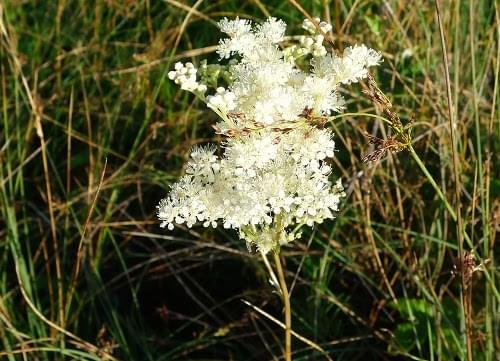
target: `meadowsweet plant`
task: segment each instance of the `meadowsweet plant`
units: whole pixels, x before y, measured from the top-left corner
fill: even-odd
[[[239,237],[265,255],[300,237],[300,228],[304,225],[310,226],[334,218],[344,193],[340,180],[333,181],[329,161],[334,157],[335,145],[332,132],[324,127],[330,114],[344,110],[345,101],[339,91],[343,87],[367,77],[369,67],[377,65],[383,60],[379,53],[361,44],[349,47],[339,56],[325,42],[325,34],[333,29],[331,25],[316,19],[303,21],[304,36],[285,37],[286,23],[272,17],[260,24],[253,24],[247,20],[237,18],[233,20],[224,19],[219,22],[219,29],[228,36],[220,40],[217,51],[221,64],[208,64],[203,61],[197,69],[192,63],[178,64],[167,76],[183,89],[193,93],[221,118],[214,126],[216,132],[224,136],[220,157],[215,146],[198,147],[193,149],[183,177],[171,187],[170,194],[158,205],[158,215],[162,226],[172,230],[177,225],[193,226],[198,223],[206,227],[222,227],[239,231]]]
[[[266,253],[299,237],[298,226],[318,223],[334,217],[343,193],[340,181],[332,182],[329,161],[334,155],[335,145],[332,132],[322,127],[328,116],[343,109],[345,102],[339,91],[341,86],[356,82],[368,76],[368,68],[381,63],[381,54],[363,45],[347,47],[341,56],[327,51],[322,34],[331,30],[331,26],[324,22],[304,20],[303,27],[308,35],[285,38],[286,23],[271,17],[261,24],[253,25],[250,21],[238,18],[234,20],[222,19],[218,26],[228,37],[220,40],[217,52],[221,60],[230,59],[226,65],[203,63],[198,70],[192,63],[177,63],[168,76],[183,89],[192,92],[205,102],[221,119],[214,127],[216,132],[226,136],[222,145],[223,155],[218,157],[214,146],[198,147],[192,150],[186,173],[172,188],[170,194],[158,205],[158,215],[162,225],[172,230],[176,224],[185,224],[188,228],[198,223],[206,227],[220,226],[237,230],[241,238]]]

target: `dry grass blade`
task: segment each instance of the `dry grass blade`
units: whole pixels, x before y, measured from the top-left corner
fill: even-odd
[[[98,197],[103,183],[107,165],[107,157],[105,160],[98,185],[92,202],[88,212],[78,246],[76,257],[76,261],[70,285],[67,292],[66,306],[68,311],[71,306],[72,299],[75,288],[80,271],[81,264],[85,257],[84,247],[86,234],[88,226],[89,226],[92,214],[97,202]]]
[[[63,328],[65,323],[64,310],[63,286],[60,256],[59,243],[57,235],[52,192],[52,180],[49,173],[49,167],[48,163],[46,141],[44,135],[42,123],[43,106],[39,98],[36,93],[32,91],[23,73],[21,63],[17,56],[17,52],[12,45],[7,25],[4,21],[3,7],[0,3],[0,30],[7,45],[7,50],[13,61],[17,74],[21,79],[24,88],[30,105],[35,124],[36,133],[40,141],[46,191],[46,196],[50,220],[50,226],[53,244],[56,274],[56,280],[58,299],[58,317],[59,323]]]
[[[102,356],[104,360],[116,361],[118,360],[109,354],[104,352],[94,345],[88,342],[83,340],[77,336],[56,324],[48,319],[38,310],[29,297],[26,292],[24,288],[22,280],[19,273],[17,263],[16,264],[16,272],[20,290],[23,298],[29,307],[37,316],[41,320],[53,329],[69,337],[74,340],[80,344],[89,352]]]
[[[452,158],[456,203],[457,234],[458,242],[458,250],[461,264],[464,264],[463,241],[463,222],[461,212],[461,183],[459,173],[459,163],[455,135],[455,126],[453,105],[447,54],[444,32],[441,18],[441,14],[439,0],[435,0],[435,4],[442,50],[442,62],[444,67],[447,101],[447,106],[452,152]],[[465,306],[466,302],[465,296],[466,288],[464,277],[461,278],[462,290],[462,303],[465,320],[465,336],[467,347],[467,357],[469,361],[473,360],[472,350],[471,329],[471,316],[468,312],[469,308]]]

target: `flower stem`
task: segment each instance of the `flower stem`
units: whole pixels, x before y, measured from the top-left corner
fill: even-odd
[[[291,308],[289,295],[285,279],[280,257],[279,250],[273,252],[274,259],[278,275],[278,279],[280,284],[281,291],[283,303],[285,310],[285,361],[292,361],[291,350]]]

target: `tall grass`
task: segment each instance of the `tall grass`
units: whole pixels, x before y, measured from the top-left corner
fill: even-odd
[[[332,23],[338,51],[348,44],[365,43],[383,52],[385,60],[374,76],[405,124],[413,120],[411,150],[389,155],[378,162],[363,163],[360,158],[371,151],[365,133],[384,138],[392,135],[379,108],[356,87],[346,89],[353,101],[346,112],[333,118],[329,125],[334,130],[338,148],[334,170],[344,181],[348,195],[337,219],[304,232],[303,240],[283,249],[285,275],[292,298],[294,360],[325,359],[325,351],[333,360],[466,360],[468,344],[472,360],[494,361],[500,358],[499,292],[496,238],[500,206],[499,150],[500,120],[500,8],[495,1],[441,1],[442,40],[433,1],[368,1],[161,1],[67,0],[31,2],[9,0],[0,2],[0,358],[8,360],[162,360],[185,359],[210,360],[278,360],[282,354],[281,302],[269,283],[266,265],[230,232],[194,228],[168,233],[158,227],[154,207],[180,173],[191,146],[216,140],[210,127],[216,117],[198,101],[169,82],[166,74],[177,60],[198,62],[202,57],[215,58],[214,50],[219,34],[214,23],[223,16],[249,17],[258,20],[273,14],[298,29],[305,14],[320,16]],[[461,236],[464,250],[474,255],[477,267],[461,262]],[[450,105],[443,64],[449,63]],[[455,146],[450,139],[450,118],[455,136]],[[442,38],[448,56],[443,59]]]

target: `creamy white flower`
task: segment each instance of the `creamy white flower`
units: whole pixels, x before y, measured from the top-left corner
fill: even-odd
[[[347,84],[351,82],[356,82],[360,79],[366,77],[367,73],[367,67],[370,63],[375,62],[376,58],[369,53],[367,48],[363,45],[362,46],[348,47],[344,50],[342,61],[338,76],[342,78],[341,82]]]
[[[256,32],[257,36],[272,44],[276,44],[282,41],[285,33],[286,28],[286,24],[282,20],[270,17],[263,23],[257,26]]]
[[[214,154],[215,148],[196,148],[191,154],[191,160],[188,164],[186,174],[173,187],[168,197],[160,202],[157,213],[163,225],[171,229],[176,224],[186,224],[189,228],[199,221],[206,227],[220,224],[224,227],[239,230],[243,239],[256,244],[261,251],[266,252],[280,245],[263,236],[270,227],[276,229],[278,221],[280,230],[284,233],[289,232],[291,227],[296,224],[312,225],[333,218],[343,193],[340,185],[332,185],[329,179],[330,168],[325,161],[333,156],[334,144],[330,131],[311,128],[299,129],[284,133],[265,130],[253,132],[241,138],[230,138],[224,145],[225,151],[223,157],[219,159]],[[279,242],[285,242],[286,238]]]
[[[324,44],[324,33],[331,31],[331,25],[318,19],[304,21],[303,27],[309,34],[298,39],[298,43],[282,49],[286,26],[283,21],[273,18],[255,26],[248,20],[238,18],[234,20],[222,19],[218,28],[229,37],[220,40],[217,52],[221,58],[232,58],[227,67],[217,66],[216,72],[224,67],[224,87],[218,87],[213,95],[203,96],[207,86],[197,81],[197,69],[190,63],[177,63],[167,76],[184,89],[194,92],[222,118],[216,125],[217,132],[229,136],[222,144],[223,154],[217,157],[215,147],[194,148],[183,177],[171,187],[170,194],[158,205],[158,215],[162,226],[172,230],[174,225],[185,224],[188,228],[200,222],[205,227],[223,227],[237,230],[241,238],[265,253],[299,237],[293,230],[302,225],[310,226],[334,218],[343,192],[340,181],[333,185],[330,180],[331,168],[328,161],[334,156],[335,144],[330,130],[314,128],[307,117],[327,116],[344,108],[344,100],[338,93],[343,84],[355,83],[368,76],[368,68],[379,64],[382,60],[380,53],[361,44],[346,48],[341,56],[328,52]],[[209,79],[206,66],[199,71],[203,79]]]
[[[238,37],[251,31],[251,22],[246,19],[240,19],[238,16],[236,19],[232,20],[225,18],[221,20],[218,24],[219,27],[222,32],[225,33],[231,37]]]
[[[326,55],[327,51],[323,44],[324,39],[323,35],[319,34],[313,37],[311,36],[301,36],[299,39],[300,47],[303,53],[307,54],[311,54],[315,57],[322,57]]]
[[[303,22],[302,27],[304,29],[310,33],[313,34],[317,34],[318,32],[316,26],[309,19],[305,19]],[[326,33],[332,30],[332,28],[331,24],[325,22],[316,17],[317,18],[314,18],[315,23],[318,24],[318,25],[322,32]]]
[[[313,75],[305,78],[302,89],[304,96],[308,98],[307,108],[317,110],[322,114],[330,115],[334,111],[341,111],[344,107],[344,99],[334,90],[332,90],[332,81],[327,77],[320,77]]]
[[[249,59],[255,59],[269,51],[275,49],[277,43],[282,41],[286,27],[284,22],[271,17],[267,19],[264,23],[252,29],[250,21],[237,19],[235,20],[229,20],[225,18],[218,24],[222,31],[229,35],[229,38],[220,40],[217,52],[221,58],[227,58],[234,54],[238,54]]]
[[[255,121],[271,126],[279,126],[280,122],[296,121],[305,108],[313,109],[313,115],[327,115],[343,109],[344,101],[338,94],[338,87],[342,84],[350,84],[368,76],[368,67],[376,65],[382,60],[380,54],[364,45],[346,48],[342,57],[328,54],[323,42],[324,38],[310,21],[304,21],[304,28],[314,35],[299,37],[299,48],[295,47],[291,52],[282,51],[276,44],[284,37],[285,25],[282,21],[271,18],[264,23],[253,28],[248,22],[237,19],[233,23],[225,18],[221,26],[231,37],[220,41],[219,53],[228,57],[236,53],[242,58],[229,68],[233,79],[229,88],[235,95],[235,112],[244,113],[248,121]],[[301,56],[307,54],[312,54],[310,75],[306,74],[294,63],[294,56]],[[331,31],[331,25],[316,19],[322,31]]]
[[[196,77],[197,71],[193,64],[189,62],[184,65],[180,62],[177,62],[174,66],[174,70],[169,72],[168,75],[169,79],[180,85],[182,90],[193,91],[191,92],[197,91],[201,93],[205,92],[208,88],[203,84],[199,84]]]
[[[207,96],[207,107],[211,108],[217,112],[222,112],[220,113],[225,114],[229,111],[233,110],[235,107],[235,94],[232,92],[227,90],[223,87],[218,87],[216,90],[216,94],[214,95]]]
[[[244,113],[248,119],[252,119],[261,123],[270,124],[278,122],[282,120],[295,120],[304,108],[305,104],[304,100],[299,97],[299,89],[289,85],[289,80],[298,70],[294,68],[292,63],[288,63],[277,57],[268,57],[265,61],[240,63],[232,67],[231,70],[234,80],[231,88],[236,96],[236,111]]]
[[[299,44],[281,50],[278,44],[283,40],[286,24],[281,20],[270,18],[260,25],[255,26],[248,20],[241,19],[229,20],[225,18],[219,22],[219,28],[230,37],[220,40],[218,52],[222,59],[237,55],[239,59],[234,59],[229,67],[231,81],[227,88],[218,87],[216,94],[205,97],[208,107],[214,110],[223,120],[217,127],[228,131],[251,127],[254,122],[274,127],[280,127],[280,123],[297,121],[306,108],[312,110],[312,116],[322,116],[341,111],[344,107],[344,101],[338,92],[340,85],[355,83],[367,76],[369,67],[377,65],[382,61],[381,54],[361,44],[346,48],[342,56],[328,53],[323,43],[325,38],[311,21],[305,20],[303,26],[311,35],[299,37]],[[169,72],[168,77],[185,89],[202,95],[206,92],[207,86],[198,82],[196,78],[197,69],[190,63],[185,64],[176,63],[174,71]],[[312,55],[309,69],[304,69],[296,65],[295,60],[308,54]],[[244,113],[244,119],[237,124],[229,120],[227,112]],[[331,25],[316,18],[315,20],[322,32],[331,31]]]

